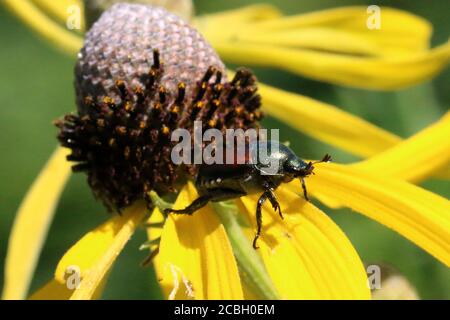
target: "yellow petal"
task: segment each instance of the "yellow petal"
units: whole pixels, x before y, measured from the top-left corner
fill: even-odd
[[[84,21],[83,7],[84,7],[82,0],[60,0],[56,1],[52,0],[33,0],[34,3],[50,14],[56,18],[65,25],[67,22],[69,17],[74,13],[71,9],[75,8],[75,7],[79,9],[80,15],[80,23],[82,24]],[[85,27],[81,24],[81,29],[78,31],[82,31]]]
[[[173,299],[243,299],[243,294],[236,262],[227,236],[223,227],[211,208],[205,207],[191,216],[170,214],[167,219],[161,234],[160,250],[154,261],[158,279],[166,297]],[[175,204],[174,208],[183,208],[192,202],[197,196],[195,189],[190,183],[179,195]]]
[[[430,78],[444,68],[450,60],[450,42],[431,50],[427,50],[432,26],[423,19],[399,10],[382,8],[382,26],[380,30],[370,30],[367,26],[368,15],[366,7],[350,7],[322,11],[316,13],[286,17],[273,17],[256,21],[238,21],[226,24],[228,28],[224,28],[220,20],[214,15],[199,18],[197,24],[200,30],[224,59],[237,64],[277,67],[314,79],[351,86],[374,89],[385,89],[389,90],[412,85]]]
[[[413,136],[404,143],[401,138],[360,118],[333,106],[296,93],[289,92],[259,83],[259,91],[263,99],[263,108],[270,115],[280,120],[294,128],[314,138],[361,157],[372,157],[374,158],[355,164],[355,167],[384,170],[400,178],[410,181],[418,181],[433,175],[443,179],[450,179],[450,170],[444,166],[448,159],[448,137],[449,124],[448,115],[430,129]],[[419,163],[422,167],[418,169],[415,165]],[[431,144],[435,148],[428,148]]]
[[[423,189],[403,181],[386,177],[381,173],[369,173],[353,169],[347,166],[329,163],[317,165],[315,171],[316,175],[308,179],[307,186],[311,193],[334,199],[340,203],[394,230],[428,252],[446,265],[450,267],[450,201]]]
[[[268,44],[273,46],[291,48],[299,48],[323,50],[332,52],[349,53],[363,55],[379,56],[386,53],[384,49],[375,43],[363,36],[344,31],[334,29],[322,28],[318,27],[314,28],[309,27],[296,30],[288,30],[280,32],[256,30],[250,34],[250,32],[240,33],[236,35],[240,42],[260,44]]]
[[[280,17],[282,14],[276,7],[266,4],[255,4],[231,10],[222,11],[197,17],[194,19],[193,23],[196,28],[200,30],[203,35],[208,35],[212,32],[218,31],[225,25],[231,28],[238,28],[238,25],[248,25],[257,22]]]
[[[66,285],[59,282],[53,279],[46,284],[42,287],[29,298],[31,300],[68,300],[72,294],[73,290],[68,289]]]
[[[439,121],[393,147],[366,160],[353,165],[352,168],[363,170],[370,172],[377,172],[383,175],[390,176],[409,181],[418,182],[443,168],[447,167],[450,162],[450,112]]]
[[[429,51],[420,52],[400,57],[391,57],[369,58],[314,51],[305,49],[296,49],[284,48],[263,44],[253,44],[242,42],[224,42],[218,41],[211,43],[223,59],[236,64],[273,67],[285,69],[313,79],[349,86],[373,89],[391,90],[410,86],[429,79],[446,67],[450,59],[450,43],[446,43]]]
[[[450,180],[450,168],[445,168],[436,173],[436,175],[435,175],[437,178]]]
[[[69,289],[66,285],[61,283],[54,279],[52,279],[46,284],[32,295],[28,300],[69,300],[73,293],[73,290]],[[108,277],[106,276],[96,290],[92,297],[93,300],[96,300],[100,298],[103,291]]]
[[[5,266],[5,283],[3,291],[3,299],[21,299],[25,298],[37,262],[51,222],[61,193],[70,174],[70,166],[65,158],[68,153],[66,149],[58,148],[51,157],[26,195],[18,210],[10,236]]]
[[[65,51],[73,55],[77,53],[82,46],[83,41],[81,37],[69,31],[55,22],[47,16],[38,8],[28,0],[4,0],[3,3],[18,17],[32,29],[38,33],[50,42]]]
[[[144,203],[139,202],[126,209],[122,216],[117,215],[98,227],[88,233],[79,240],[74,246],[70,248],[59,262],[55,272],[55,280],[59,283],[64,285],[68,278],[68,276],[73,274],[74,267],[78,269],[81,281],[78,288],[73,291],[70,299],[92,299],[97,289],[101,284],[116,259],[126,244],[145,215],[147,210]]]
[[[370,291],[367,285],[367,279],[364,267],[355,250],[347,238],[337,225],[321,211],[281,185],[276,192],[284,217],[282,221],[269,205],[265,205],[263,212],[263,224],[262,235],[258,243],[263,260],[277,290],[284,299],[370,299]],[[250,220],[254,223],[256,206],[258,196],[249,196],[241,199]]]
[[[229,11],[198,17],[196,21],[199,28],[206,37],[212,41],[227,41],[250,43],[268,44],[277,46],[306,48],[332,52],[339,52],[351,54],[377,56],[388,55],[392,56],[408,54],[413,51],[421,51],[428,48],[432,29],[430,23],[422,18],[400,10],[389,8],[382,8],[382,30],[372,30],[367,27],[368,18],[367,7],[345,7],[289,16],[283,16],[272,9],[275,13],[269,17],[259,15],[259,20],[248,20],[240,19],[242,12],[246,12],[249,8],[245,7],[237,10]],[[228,28],[222,28],[225,24]]]
[[[258,86],[263,100],[263,106],[268,113],[295,128],[313,137],[357,155],[365,157],[371,156],[392,147],[402,140],[399,137],[384,130],[356,116],[350,114],[334,106],[297,94],[285,91],[266,85],[260,83]]]
[[[283,20],[275,19],[281,15],[274,7],[264,5],[255,5],[227,12],[201,17],[196,20],[196,25],[206,34],[215,30],[223,31],[235,25],[239,30],[246,29],[238,26],[264,21],[276,24],[272,27],[281,29],[293,26],[301,27],[322,26],[329,26],[338,23],[347,28],[353,28],[352,24],[355,17],[355,12],[348,15],[346,9],[326,12],[328,14],[314,13],[306,15],[298,21],[297,17],[287,18]],[[71,54],[75,54],[81,46],[82,38],[68,32],[50,20],[26,0],[6,0],[5,4],[24,20],[38,31]],[[334,127],[331,134],[313,131],[321,140],[330,143],[361,156],[370,156],[393,145],[394,141],[399,142],[399,138],[372,125],[366,126],[364,121],[353,119],[365,128],[361,132],[365,133],[367,128],[379,140],[370,141],[367,147],[363,145],[352,146],[345,141],[339,141],[346,137],[335,138],[333,135]],[[267,97],[273,96],[276,102],[268,105],[269,111],[279,118],[298,128],[292,117],[287,117],[285,112],[279,110],[285,110],[287,105],[281,105],[278,109],[277,99],[282,91],[279,91],[276,95],[267,93]],[[418,39],[427,39],[430,30],[427,22],[415,21],[416,29],[411,35],[416,35]],[[309,102],[313,105],[317,105],[313,100],[296,95],[299,99],[288,99],[294,103]],[[440,173],[440,177],[448,179],[450,174],[448,169]],[[405,12],[401,20],[416,19],[414,16],[410,17]],[[341,125],[339,129],[345,129],[345,125],[354,125],[354,120]],[[306,133],[310,133],[314,123],[309,127],[306,122]],[[350,135],[344,140],[357,139],[358,135]],[[45,20],[44,24],[34,24],[38,20]],[[410,29],[406,28],[397,33],[403,34]],[[415,39],[410,35],[401,39]],[[217,26],[226,25],[230,27],[225,29]],[[303,32],[305,36],[310,37],[310,32]],[[330,106],[320,103],[318,105],[323,107]],[[287,108],[295,111],[290,104]],[[390,24],[395,32],[395,24]],[[339,41],[339,43],[349,43],[349,41]],[[357,8],[356,16],[361,14]],[[340,115],[345,115],[343,111],[339,111]],[[398,39],[392,43],[399,43]],[[342,19],[346,21],[343,25]]]
[[[270,35],[289,33],[293,35],[297,32],[310,31],[315,37],[308,37],[305,33],[298,44],[305,48],[313,48],[321,50],[340,52],[355,54],[385,55],[406,54],[412,51],[420,51],[428,48],[432,27],[428,21],[420,17],[401,10],[381,6],[381,30],[373,30],[367,27],[367,23],[371,14],[366,7],[355,7],[336,8],[262,21],[243,31],[244,34],[257,33],[270,33]],[[337,38],[324,38],[325,34],[320,34],[319,31],[330,32],[336,32]],[[270,43],[271,37],[264,43]],[[339,35],[349,38],[341,39]],[[347,43],[339,41],[346,39]]]

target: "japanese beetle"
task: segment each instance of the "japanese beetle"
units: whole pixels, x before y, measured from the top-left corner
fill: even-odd
[[[261,141],[248,144],[247,152],[235,155],[233,164],[201,164],[196,178],[195,185],[200,196],[184,209],[166,209],[164,213],[185,214],[191,214],[203,207],[210,201],[217,202],[241,197],[249,194],[262,193],[257,203],[256,211],[257,229],[252,248],[257,249],[257,241],[261,234],[262,220],[262,214],[261,209],[264,202],[269,200],[274,210],[283,218],[281,209],[274,192],[280,184],[289,182],[296,178],[300,178],[305,199],[309,201],[304,178],[312,174],[314,169],[313,163],[327,162],[332,159],[327,153],[322,160],[314,162],[306,162],[301,159],[288,147],[275,141]],[[274,165],[274,167],[269,168],[269,164]]]

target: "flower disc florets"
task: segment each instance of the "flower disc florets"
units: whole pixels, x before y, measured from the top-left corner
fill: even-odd
[[[85,171],[88,175],[88,181],[94,193],[111,209],[121,209],[138,199],[147,199],[148,191],[175,192],[177,184],[196,173],[196,166],[177,166],[171,160],[171,149],[177,142],[171,140],[171,133],[179,127],[192,131],[194,121],[203,121],[203,130],[214,128],[221,130],[237,128],[246,129],[258,127],[258,121],[262,115],[260,111],[260,97],[256,93],[256,79],[249,70],[239,69],[232,81],[227,82],[225,68],[215,52],[199,33],[178,17],[163,9],[144,5],[119,4],[106,11],[87,34],[84,46],[79,54],[75,69],[75,84],[78,113],[67,115],[55,123],[61,129],[58,138],[62,145],[73,150],[67,160],[76,162],[73,167],[74,171]]]

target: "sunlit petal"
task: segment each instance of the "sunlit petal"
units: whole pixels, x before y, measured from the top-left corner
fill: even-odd
[[[79,9],[80,17],[79,15],[80,21],[80,25],[81,29],[78,31],[82,31],[84,28],[83,21],[84,23],[83,6],[84,8],[83,1],[79,0],[56,0],[58,1],[50,0],[33,0],[34,3],[56,18],[65,25],[67,22],[69,17],[77,12],[73,11],[74,7],[75,8]]]
[[[282,14],[276,7],[266,4],[255,4],[226,11],[222,11],[197,17],[194,19],[193,24],[201,31],[203,35],[208,35],[213,36],[213,32],[219,31],[220,27],[225,25],[234,30],[240,26],[244,25],[248,25],[259,21],[263,21],[278,18],[282,16]]]
[[[281,186],[276,192],[284,217],[283,221],[268,204],[263,211],[263,223],[262,236],[259,240],[260,252],[269,273],[280,295],[286,299],[370,299],[370,292],[367,285],[367,279],[363,265],[355,250],[343,232],[321,211],[292,192]],[[255,215],[257,196],[241,198],[243,205],[250,221],[255,221]]]
[[[289,41],[296,32],[302,33],[297,44],[305,48],[313,48],[321,50],[354,54],[362,54],[378,56],[385,55],[407,54],[413,51],[420,51],[428,48],[432,30],[431,24],[426,20],[420,17],[404,11],[387,7],[381,7],[381,22],[379,31],[368,27],[374,12],[366,7],[358,6],[327,9],[319,11],[261,21],[242,33],[254,33],[269,32],[269,39],[264,43],[268,43],[276,38],[271,36],[277,34],[281,35],[287,33]],[[322,34],[319,31],[330,32],[336,31],[337,38],[324,38],[328,33]],[[315,37],[308,37],[304,32],[310,31]],[[342,42],[340,36],[347,37],[348,42]],[[283,40],[276,40],[279,44],[283,44]]]
[[[389,90],[412,85],[430,78],[445,67],[450,59],[450,42],[428,51],[431,27],[426,20],[400,10],[382,8],[382,27],[378,30],[373,30],[367,27],[369,17],[366,7],[347,7],[288,17],[272,17],[248,22],[240,20],[227,24],[227,28],[223,28],[218,16],[212,15],[198,18],[198,27],[225,60],[238,64],[277,67],[311,78],[338,84],[365,88]],[[229,12],[228,19],[233,14]]]
[[[115,260],[122,250],[147,212],[146,207],[144,203],[138,203],[128,208],[127,208],[121,216],[117,215],[85,235],[73,246],[69,249],[59,262],[55,272],[55,280],[60,284],[65,285],[70,276],[72,276],[76,270],[81,281],[78,288],[73,291],[70,299],[92,299],[98,287],[100,286],[107,275]]]
[[[317,27],[313,28],[310,27],[297,30],[289,30],[280,32],[255,30],[252,34],[248,33],[242,33],[237,36],[239,40],[247,43],[268,44],[274,46],[290,48],[299,48],[325,50],[334,52],[347,53],[362,55],[381,56],[384,52],[383,48],[362,35],[354,34],[344,31],[334,29],[322,28]]]
[[[25,23],[31,27],[36,32],[37,32],[47,40],[58,47],[70,54],[75,55],[82,46],[83,41],[81,37],[69,31],[51,19],[32,3],[28,0],[4,0],[3,3],[18,17]]]
[[[381,173],[368,173],[342,165],[329,163],[316,166],[315,175],[307,180],[307,185],[311,193],[334,199],[343,205],[363,214],[376,221],[396,231],[428,252],[446,265],[450,267],[450,201],[423,189],[403,181],[386,177]],[[296,187],[300,190],[300,186]]]
[[[161,234],[160,252],[154,260],[155,267],[160,284],[166,297],[170,299],[242,299],[243,295],[236,262],[225,231],[211,208],[205,207],[191,216],[181,215],[177,216],[171,214],[167,219]],[[192,202],[197,196],[196,191],[190,183],[179,195],[175,204],[174,208],[183,208]]]
[[[62,284],[54,279],[52,279],[46,284],[33,294],[29,299],[32,300],[68,300],[74,291],[69,289],[65,284]]]
[[[58,148],[49,160],[30,189],[19,207],[10,236],[5,266],[5,283],[3,291],[3,299],[21,299],[25,298],[30,283],[44,242],[50,225],[61,193],[71,172],[70,167],[65,158],[68,153],[66,149]]]
[[[28,300],[69,300],[73,293],[73,290],[69,289],[66,284],[62,284],[56,280],[52,279],[46,284],[33,294]],[[95,291],[91,299],[96,300],[100,298],[103,292],[105,284],[106,284],[108,276],[106,276],[102,281]]]
[[[315,138],[340,148],[354,154],[365,157],[371,156],[392,147],[402,140],[399,137],[384,130],[368,122],[363,119],[348,113],[334,106],[297,94],[289,92],[259,83],[259,87],[260,93],[263,99],[263,106],[268,113],[295,128]]]
[[[233,63],[243,65],[267,66],[285,69],[313,79],[362,88],[391,90],[410,86],[429,79],[446,67],[450,59],[450,42],[427,51],[419,52],[403,57],[368,58],[322,52],[304,49],[293,49],[261,44],[222,42],[217,41],[212,43],[222,58]]]
[[[399,137],[362,119],[336,107],[296,93],[289,92],[259,83],[259,91],[263,99],[264,110],[270,115],[309,135],[313,138],[317,139],[353,154],[363,157],[373,157],[353,165],[359,168],[375,169],[408,181],[416,182],[431,176],[436,176],[442,179],[448,179],[450,175],[449,170],[446,165],[449,161],[449,132],[450,128],[448,116],[429,128],[404,141]]]
[[[351,167],[371,172],[377,172],[383,175],[399,178],[404,180],[416,182],[428,177],[442,168],[446,167],[450,162],[450,112],[439,121],[402,142],[391,148],[368,159],[351,166]]]
[[[285,95],[283,91],[268,87],[262,86],[264,98],[269,102],[266,107],[270,114],[309,134],[313,134],[321,140],[363,157],[371,156],[390,147],[399,142],[400,138],[377,127],[340,110],[332,110],[333,115],[339,114],[340,118],[345,117],[346,121],[341,125],[337,122],[330,123],[333,117],[316,116],[325,111],[330,112],[332,106],[298,95],[291,93]],[[299,27],[323,27],[347,21],[341,26],[345,29],[354,28],[354,15],[361,15],[360,9],[350,8],[350,11],[337,9],[328,11],[322,16],[323,12],[302,15],[299,23],[297,15],[291,18],[276,19],[282,15],[276,8],[266,5],[255,5],[202,17],[196,20],[197,27],[207,34],[217,29],[213,25],[223,25],[234,26],[253,23],[260,21],[276,25],[280,30],[294,26]],[[71,54],[75,54],[81,46],[82,38],[67,31],[50,20],[26,0],[13,1],[9,0],[5,2],[12,10],[34,28],[34,15],[38,15],[47,22],[45,26],[50,30],[54,28],[56,32],[50,32],[50,37]],[[401,39],[415,39],[415,48],[419,49],[421,43],[429,38],[430,28],[428,23],[414,16],[401,12],[401,20],[416,19],[416,30],[409,36]],[[292,112],[299,111],[299,115],[304,116],[304,111],[311,113],[305,117],[313,121],[294,121],[295,117],[290,117],[286,111]],[[396,30],[395,24],[389,24],[393,34],[409,32],[409,28]],[[443,170],[438,176],[448,179],[450,175],[449,170]],[[45,36],[47,31],[38,24],[36,30]],[[353,125],[359,130],[357,135],[352,131]],[[374,47],[365,41],[363,47]],[[309,107],[302,110],[295,110],[304,105]],[[342,36],[354,37],[354,35],[342,33]],[[358,139],[358,137],[365,137],[366,133],[370,139]],[[310,37],[310,33],[305,32],[304,37]],[[325,124],[325,130],[315,130],[316,127],[322,129]],[[339,41],[339,43],[350,43],[347,41]],[[402,41],[391,41],[395,44]],[[334,32],[334,28],[327,31]],[[282,39],[284,35],[276,38]],[[224,28],[219,28],[222,33]]]

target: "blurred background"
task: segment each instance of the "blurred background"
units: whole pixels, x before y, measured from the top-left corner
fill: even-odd
[[[33,33],[0,5],[0,129],[0,288],[3,287],[3,271],[9,234],[17,208],[30,185],[56,146],[56,130],[51,123],[57,117],[74,110],[73,73],[74,59],[52,47]],[[323,101],[339,106],[403,137],[407,137],[435,121],[448,110],[450,99],[450,72],[449,68],[432,81],[400,91],[390,92],[381,92],[344,88],[306,79],[275,70],[253,68],[261,81]],[[334,211],[322,208],[347,234],[365,263],[385,263],[392,266],[408,278],[423,299],[450,299],[450,272],[448,268],[408,241],[384,227],[358,214],[345,210]],[[51,279],[57,263],[66,250],[84,234],[109,217],[102,205],[95,201],[86,183],[84,175],[78,174],[73,176],[64,192],[40,259],[30,292],[34,291]],[[107,299],[138,299],[161,298],[153,271],[138,266],[147,253],[138,251],[139,245],[145,241],[144,231],[140,230],[128,244],[115,265],[103,297]],[[432,46],[445,42],[450,34],[450,24],[448,18],[448,2],[435,0],[431,1],[410,0],[396,1],[359,1],[341,0],[338,5],[388,5],[406,10],[430,20],[434,27]],[[304,158],[319,158],[326,152],[330,153],[337,162],[350,162],[358,159],[301,134],[273,119],[267,118],[263,124],[268,128],[279,128],[282,141],[290,141],[294,150]],[[195,4],[196,12],[200,14],[262,2],[275,4],[287,14],[306,12],[338,6],[333,0],[223,1],[196,0]],[[424,187],[448,198],[450,194],[450,181],[430,180],[423,183]]]

